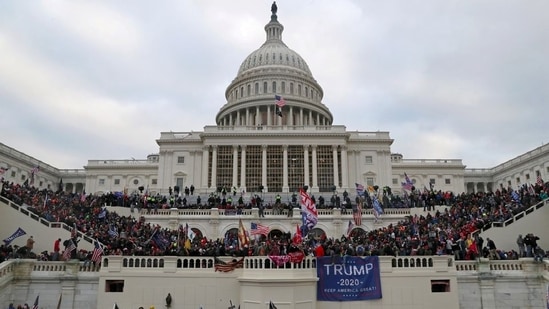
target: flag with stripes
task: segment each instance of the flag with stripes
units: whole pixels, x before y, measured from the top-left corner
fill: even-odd
[[[365,189],[364,185],[357,183],[355,183],[357,195],[361,197],[364,197],[365,193]]]
[[[224,272],[230,272],[238,268],[243,268],[244,264],[244,257],[243,257],[239,260],[234,260],[230,262],[225,262],[220,259],[216,257],[215,256],[215,261],[214,268],[217,273],[217,271]]]
[[[538,174],[537,179],[536,183],[540,186],[543,186],[544,183],[542,177],[541,179],[541,175],[539,175]]]
[[[76,246],[72,240],[73,239],[69,239],[66,247],[64,252],[63,253],[63,258],[66,260],[70,260],[70,259],[72,255],[72,251],[76,249]]]
[[[0,176],[2,176],[9,168],[0,167]]]
[[[239,244],[240,248],[242,248],[250,242],[248,233],[245,228],[243,224],[241,219],[239,219],[238,237]]]
[[[402,184],[402,188],[406,190],[412,190],[413,185],[413,181],[410,179],[406,173],[404,173],[405,179],[405,181],[400,184]]]
[[[349,236],[354,228],[355,226],[351,220],[349,220],[348,225],[346,236],[349,237]]]
[[[275,103],[277,107],[281,108],[285,106],[286,104],[286,102],[282,96],[276,95],[275,96]]]
[[[353,207],[353,217],[354,223],[358,226],[360,226],[362,223],[362,207],[361,202],[360,202],[356,204],[356,207]]]
[[[252,222],[251,224],[250,235],[263,235],[267,236],[269,234],[270,230],[271,229],[267,226],[257,223]]]
[[[100,261],[102,257],[104,251],[99,244],[99,242],[95,241],[94,248],[92,254],[91,261],[96,263]]]
[[[300,188],[300,200],[301,208],[303,223],[306,226],[308,230],[312,230],[318,221],[318,214],[316,206],[307,192],[302,188]]]

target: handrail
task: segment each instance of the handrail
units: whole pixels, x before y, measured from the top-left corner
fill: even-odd
[[[52,222],[24,208],[23,206],[19,205],[12,201],[0,195],[0,200],[17,211],[42,224],[49,228],[61,228],[70,232],[75,228],[70,226],[63,222]],[[97,241],[100,245],[100,246],[104,247],[104,244],[93,238],[85,234],[78,230],[77,231],[77,235],[85,241],[93,245]]]
[[[549,199],[545,199],[534,205],[514,215],[510,218],[502,222],[500,221],[496,222],[492,222],[484,226],[480,229],[478,229],[471,233],[474,235],[480,232],[480,231],[484,232],[494,227],[501,228],[506,227],[515,222],[523,218],[539,209],[549,203]]]

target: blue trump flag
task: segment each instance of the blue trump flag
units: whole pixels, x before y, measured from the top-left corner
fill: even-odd
[[[379,256],[355,257],[344,257],[338,257],[334,262],[331,257],[323,257],[317,258],[317,275],[319,279],[317,286],[317,301],[357,301],[382,298],[380,275]]]

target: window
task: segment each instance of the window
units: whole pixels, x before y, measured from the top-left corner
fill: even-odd
[[[157,185],[157,179],[152,179],[151,182],[152,185]]]
[[[15,177],[16,176],[16,172],[14,171],[11,172],[11,177]]]
[[[42,187],[43,186],[43,182],[41,180],[39,183],[39,187]]]
[[[286,93],[286,86],[284,81],[282,81],[281,84],[281,93]]]
[[[105,185],[105,179],[102,178],[98,180],[98,183],[100,186]]]
[[[185,157],[183,156],[178,156],[177,159],[177,163],[180,164],[184,164],[185,162]]]
[[[273,81],[272,84],[272,91],[273,93],[277,93],[277,85],[276,81]]]
[[[528,174],[525,175],[526,180],[530,180],[530,175]]]
[[[516,183],[519,184],[520,184],[520,177],[517,177],[516,179]]]
[[[429,182],[431,185],[435,185],[436,184],[436,180],[433,178],[432,177],[429,181]]]
[[[105,292],[123,292],[124,290],[124,280],[106,280],[105,285]]]
[[[393,186],[394,185],[398,185],[398,178],[393,178],[392,181]]]
[[[115,179],[114,182],[115,185],[119,185],[120,183],[120,179]]]
[[[255,95],[259,94],[259,83],[255,83],[254,90],[255,94],[254,92]]]
[[[290,94],[292,94],[293,96],[294,92],[294,84],[292,83],[290,83]]]
[[[263,92],[264,94],[268,92],[267,91],[268,86],[267,82],[264,82],[263,85]]]
[[[138,185],[139,184],[139,180],[138,179],[134,179],[133,183],[134,185]]]
[[[445,184],[448,185],[452,184],[451,183],[451,179],[450,178],[446,178],[445,180]]]
[[[372,177],[368,177],[367,176],[366,181],[367,186],[373,186],[374,184],[374,178]]]
[[[25,175],[21,175],[21,180],[25,180],[26,178],[26,176]]]
[[[368,164],[373,164],[373,157],[371,156],[366,156],[365,159],[365,163]]]
[[[433,293],[450,292],[450,284],[449,280],[431,280],[431,290]]]
[[[511,181],[508,181],[508,186],[511,186]]]

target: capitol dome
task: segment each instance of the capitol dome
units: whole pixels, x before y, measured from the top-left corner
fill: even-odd
[[[221,126],[291,125],[293,126],[331,125],[333,120],[332,114],[322,102],[323,90],[314,78],[306,62],[299,54],[288,47],[282,40],[283,25],[278,21],[276,4],[273,3],[271,19],[265,27],[266,40],[259,48],[248,55],[241,64],[236,77],[227,88],[225,94],[227,102],[220,110],[216,117],[216,125]],[[284,106],[275,105],[275,95],[284,98]]]

